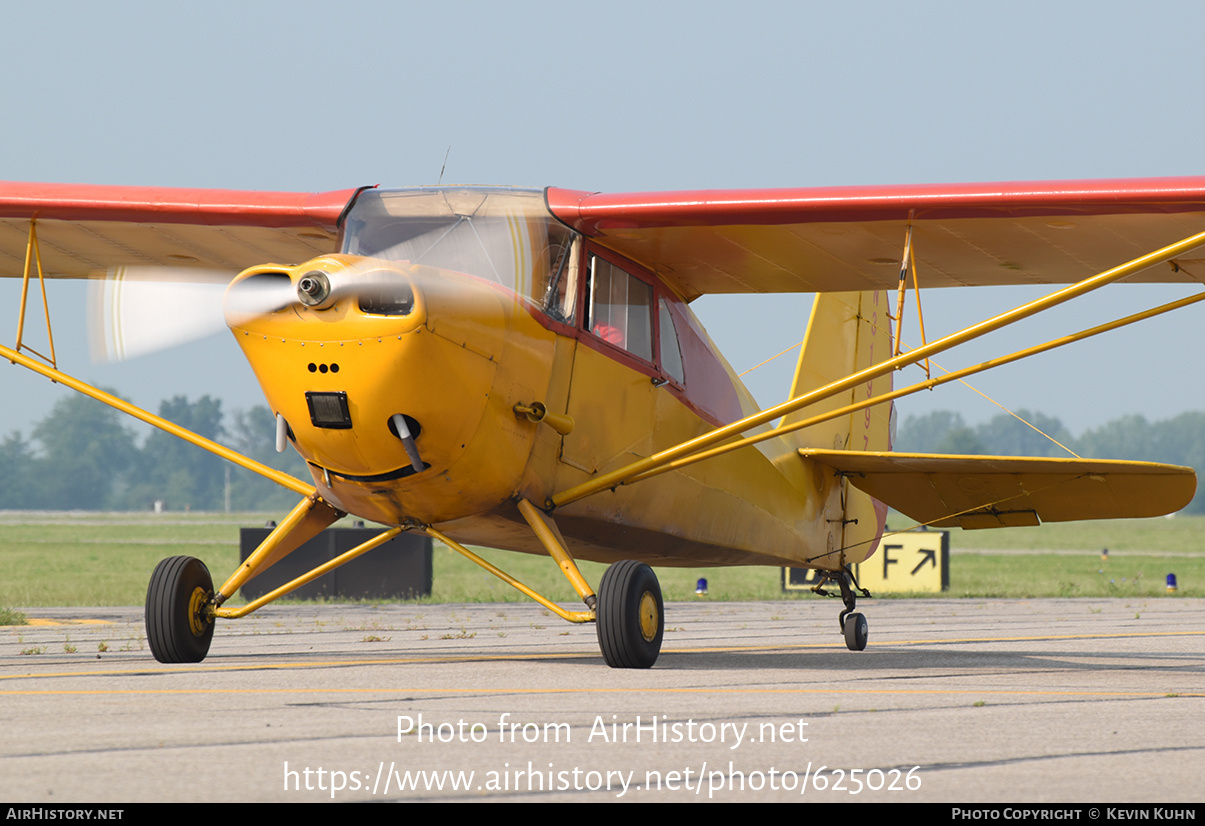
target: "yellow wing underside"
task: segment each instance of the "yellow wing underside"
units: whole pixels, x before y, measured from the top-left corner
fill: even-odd
[[[1196,491],[1196,477],[1193,469],[1179,466],[1127,461],[916,454],[803,449],[799,455],[848,478],[854,486],[914,520],[930,526],[972,529],[1038,525],[1042,522],[1153,517],[1177,511],[1188,504]]]
[[[895,288],[905,239],[911,228],[912,253],[921,287],[940,287],[1071,283],[1205,230],[1205,177],[1152,179],[803,188],[795,189],[609,194],[549,189],[548,203],[555,214],[597,242],[656,271],[687,300],[714,293],[840,292]],[[1205,256],[1194,252],[1170,264],[1133,275],[1130,282],[1205,282]]]

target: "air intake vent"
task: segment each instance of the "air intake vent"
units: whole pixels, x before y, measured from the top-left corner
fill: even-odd
[[[347,399],[347,392],[306,392],[306,398],[312,423],[315,427],[331,429],[350,429],[352,425]]]

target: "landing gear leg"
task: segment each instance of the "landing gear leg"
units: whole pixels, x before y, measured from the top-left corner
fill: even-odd
[[[839,615],[839,623],[848,649],[854,651],[860,651],[865,649],[868,639],[868,623],[863,614],[855,612],[856,602],[856,595],[851,584],[852,577],[848,571],[842,571],[838,578],[842,599],[846,607]]]

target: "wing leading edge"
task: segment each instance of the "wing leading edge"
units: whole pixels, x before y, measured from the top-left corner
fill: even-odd
[[[706,293],[843,291],[894,288],[909,221],[922,287],[1062,283],[1080,279],[1205,229],[1205,177],[1094,181],[606,194],[547,189],[548,206],[559,219],[608,247],[655,270],[689,300]],[[294,262],[335,250],[338,219],[359,189],[320,193],[299,193],[0,182],[0,277],[22,275],[30,219],[35,217],[44,272],[51,277],[89,277],[119,266],[181,266],[236,270],[267,261]],[[1205,282],[1204,253],[1140,273],[1134,281]]]
[[[1192,468],[1143,462],[1079,459],[912,454],[801,449],[801,457],[847,477],[852,485],[924,525],[970,529],[1035,525],[1045,522],[1161,516],[1179,510],[1191,501],[1196,489],[1196,475]]]
[[[707,293],[827,292],[896,288],[907,226],[913,225],[913,246],[922,287],[1070,283],[1205,230],[1205,177],[1146,179],[617,194],[588,193],[552,188],[547,191],[548,206],[559,219],[600,243],[658,272],[688,300]],[[1138,274],[1131,281],[1205,282],[1205,252]]]
[[[36,231],[43,272],[48,277],[86,278],[101,275],[113,267],[144,266],[220,269],[233,272],[270,261],[294,263],[336,250],[338,220],[360,189],[318,193],[251,192],[228,190],[0,182],[0,277],[20,277],[23,273],[31,219],[36,219]]]

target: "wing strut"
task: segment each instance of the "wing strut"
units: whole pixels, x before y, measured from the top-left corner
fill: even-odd
[[[1122,279],[1149,267],[1169,260],[1205,244],[1205,231],[1160,249],[952,334],[907,353],[892,358],[801,396],[620,468],[550,497],[545,506],[551,508],[561,506],[605,490],[670,469],[669,465],[713,446],[743,432],[830,397],[897,369],[910,365]],[[1048,349],[1190,303],[1205,296],[1199,296],[1177,302],[1069,337],[1039,346]],[[829,418],[903,395],[903,391],[894,391],[825,416]],[[910,392],[970,374],[966,370],[905,389]],[[1036,347],[1004,358],[1012,361],[1042,350]],[[822,419],[812,419],[790,425],[795,428],[813,424]],[[983,364],[994,367],[1006,361],[998,359]],[[988,367],[981,365],[968,370],[977,372]]]
[[[925,334],[923,319],[923,313],[920,296],[919,284],[915,254],[913,254],[911,262],[911,271],[913,283],[913,288],[917,306],[918,324],[922,347],[928,344]],[[929,358],[924,358],[924,368],[927,379],[931,378],[930,363]],[[899,346],[897,338],[897,347]]]
[[[171,434],[262,476],[305,497],[316,496],[316,488],[288,474],[258,462],[222,445],[90,385],[52,367],[47,366],[5,346],[0,345],[0,357],[27,368],[51,380],[99,401],[115,409]]]
[[[19,308],[17,336],[14,349],[19,352],[24,349],[46,362],[53,368],[57,366],[41,257],[36,231],[36,219],[31,218],[30,222],[23,274],[22,290]],[[23,335],[25,316],[31,271],[35,263],[38,281],[40,286],[50,352],[49,356],[44,355],[23,342]]]
[[[895,319],[896,323],[895,332],[894,356],[899,356],[901,351],[903,311],[907,286],[906,278],[912,256],[911,252],[912,246],[912,213],[910,212],[901,262],[897,292],[897,302]]]
[[[959,381],[977,373],[1001,366],[1106,332],[1203,301],[1205,296],[1203,292],[1073,334],[952,372],[935,379],[930,379],[821,414],[732,442],[692,454],[638,474],[622,484],[632,483],[764,441],[886,402],[955,381]]]
[[[901,266],[897,291],[897,305],[894,319],[896,323],[894,341],[893,356],[901,355],[903,314],[907,289],[907,272],[911,271],[914,292],[916,299],[920,337],[922,346],[927,344],[924,328],[917,269],[912,237],[913,233],[912,221],[913,213],[910,212],[903,254],[901,258]],[[931,378],[929,358],[925,358],[924,363],[926,378]]]

